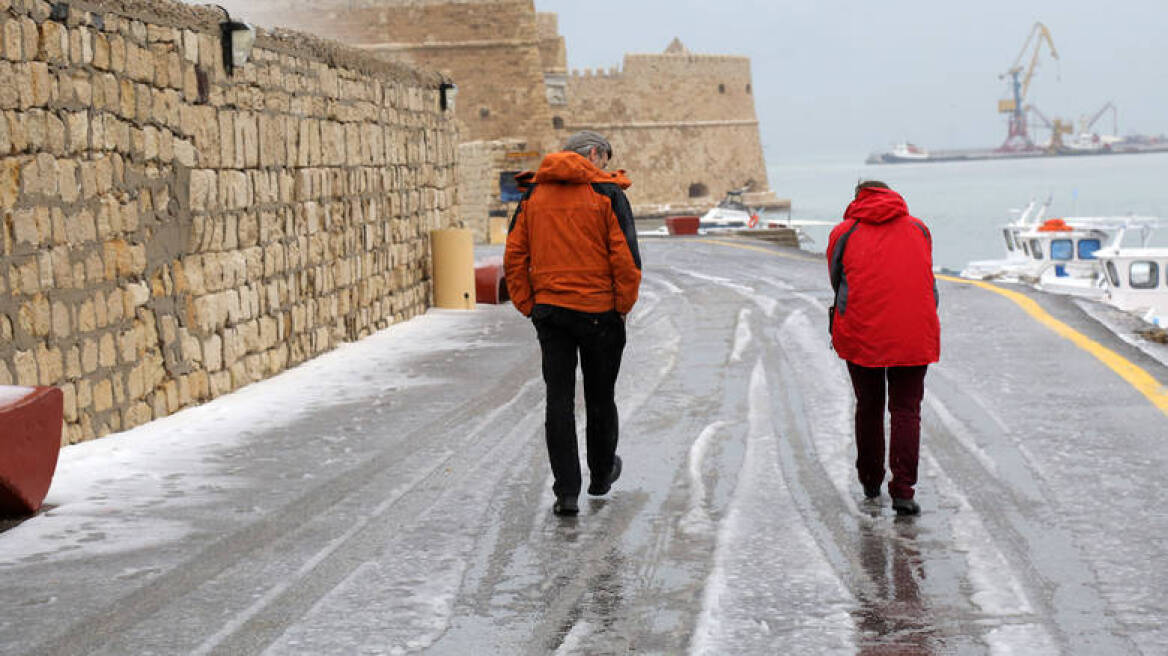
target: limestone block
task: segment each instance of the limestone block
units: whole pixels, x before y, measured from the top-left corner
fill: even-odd
[[[48,348],[43,344],[37,345],[36,354],[37,366],[39,374],[39,384],[43,386],[54,386],[63,380],[64,372],[64,365],[62,353],[57,347]]]
[[[66,146],[67,152],[73,154],[82,152],[88,149],[89,145],[89,118],[87,112],[70,112],[65,115],[66,133]]]
[[[256,168],[259,164],[259,132],[257,115],[247,112],[239,112],[235,118],[235,137],[237,148],[242,149],[243,159],[243,166],[247,168]]]
[[[69,159],[61,159],[56,162],[58,171],[58,190],[59,196],[62,202],[69,204],[76,202],[81,197],[81,185],[78,173],[79,168],[76,161]]]
[[[128,41],[125,45],[125,59],[126,71],[131,79],[137,82],[146,83],[154,82],[155,60],[154,55],[150,50],[140,47]]]
[[[115,34],[108,37],[109,63],[109,69],[116,74],[120,74],[125,73],[126,65],[127,45],[125,40],[121,35]]]
[[[63,65],[68,63],[69,44],[68,29],[60,23],[53,21],[46,21],[40,25],[40,41],[38,58],[53,64]]]
[[[174,134],[172,148],[174,160],[184,167],[193,168],[198,165],[196,150],[191,142]]]
[[[222,339],[218,334],[209,336],[204,342],[203,357],[203,361],[206,365],[206,372],[213,373],[220,371],[223,366],[223,346]]]
[[[18,62],[24,60],[23,51],[23,40],[20,20],[10,19],[3,22],[3,56],[10,61]]]
[[[69,308],[63,303],[59,301],[52,303],[51,318],[51,333],[54,338],[61,338],[68,337],[72,332],[72,316]]]
[[[41,194],[47,196],[56,196],[58,191],[59,174],[57,161],[52,155],[45,153],[40,153],[37,157],[26,162],[20,174],[23,194]]]
[[[195,32],[188,30],[182,30],[182,52],[184,61],[196,65],[199,61],[199,41],[198,36]]]
[[[74,65],[92,64],[94,58],[93,35],[87,28],[78,28],[70,29],[70,50],[71,60]]]
[[[167,414],[172,414],[185,404],[182,403],[177,381],[170,380],[165,382],[161,391],[161,395],[165,396],[166,410]]]
[[[48,240],[49,235],[42,232],[41,228],[37,220],[35,209],[23,209],[12,213],[12,222],[13,234],[16,244],[29,244],[33,246],[40,246]]]
[[[150,406],[144,402],[137,402],[122,412],[122,430],[125,430],[148,423],[153,417],[153,412]]]
[[[95,305],[92,299],[87,299],[82,302],[78,311],[78,330],[82,333],[87,333],[91,332],[97,328],[97,323],[95,309]]]
[[[14,385],[15,380],[8,366],[4,361],[0,360],[0,385]]]
[[[242,170],[221,170],[219,178],[219,205],[230,210],[244,209],[253,205],[251,184],[248,175]]]
[[[127,315],[134,314],[138,308],[144,306],[151,298],[150,290],[146,282],[136,282],[125,285],[124,294],[125,306]]]
[[[137,110],[136,86],[129,78],[122,78],[118,80],[118,102],[116,110],[121,118],[129,120],[134,120]],[[126,145],[125,142],[118,144],[120,152],[126,152]]]
[[[222,166],[236,168],[244,168],[244,159],[241,140],[237,140],[236,136],[235,121],[236,112],[225,110],[218,112],[220,141],[220,161]]]
[[[127,392],[129,399],[134,400],[140,399],[145,395],[144,372],[144,365],[140,364],[131,369],[127,376],[126,382],[127,386]]]
[[[285,142],[285,131],[283,118],[264,114],[259,117],[260,130],[260,156],[259,165],[266,168],[285,165],[287,150]]]
[[[203,348],[199,340],[195,337],[184,327],[179,329],[179,336],[180,352],[183,360],[194,367],[203,364]]]
[[[134,84],[134,105],[133,114],[126,118],[137,121],[140,125],[156,120],[153,105],[155,90],[145,83]]]
[[[39,384],[36,356],[34,352],[30,350],[17,350],[13,355],[13,363],[15,374],[16,384],[20,386],[35,386]]]
[[[95,33],[93,39],[93,54],[92,63],[95,68],[99,70],[109,70],[111,67],[111,50],[108,37],[104,34],[100,33]]]
[[[21,61],[26,61],[34,59],[37,55],[39,44],[39,30],[35,21],[25,16],[20,18],[22,49]]]
[[[218,208],[219,204],[218,182],[219,178],[216,171],[208,169],[199,169],[190,171],[189,200],[189,208],[195,211],[203,211]]]

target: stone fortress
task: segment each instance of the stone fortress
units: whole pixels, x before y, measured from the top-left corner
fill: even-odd
[[[532,0],[238,0],[223,3],[233,18],[313,32],[260,29],[248,62],[228,73],[223,39],[224,9],[162,0],[0,0],[0,385],[59,386],[65,397],[63,441],[71,443],[125,430],[266,378],[335,347],[425,311],[432,303],[430,231],[454,226],[473,227],[481,242],[499,237],[511,207],[500,186],[512,172],[537,166],[572,131],[590,126],[609,135],[616,151],[614,166],[627,169],[635,184],[628,194],[639,217],[705,210],[731,188],[750,187],[754,204],[781,205],[768,190],[746,58],[691,54],[677,41],[663,54],[626,56],[621,70],[570,72],[555,15],[535,12]]]
[[[731,190],[746,187],[748,205],[770,208],[788,208],[769,190],[753,99],[750,63],[747,57],[690,53],[677,39],[661,54],[626,54],[621,69],[568,71],[566,39],[559,35],[556,14],[536,12],[532,0],[327,0],[309,3],[303,0],[235,0],[224,5],[261,25],[276,24],[304,30],[397,60],[440,71],[458,84],[456,112],[461,128],[460,165],[460,216],[483,239],[487,237],[486,216],[510,214],[499,200],[499,178],[501,173],[535,167],[544,153],[556,150],[570,132],[589,127],[608,135],[617,154],[611,166],[626,169],[634,183],[628,194],[638,218],[705,211]]]

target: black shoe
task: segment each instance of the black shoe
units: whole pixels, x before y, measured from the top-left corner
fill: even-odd
[[[602,496],[608,493],[613,483],[620,478],[622,470],[622,461],[620,457],[614,455],[613,466],[608,476],[604,482],[595,482],[591,483],[588,489],[588,494],[594,496]]]
[[[572,516],[577,515],[579,511],[577,498],[572,496],[563,496],[558,498],[553,506],[553,513],[560,516]]]
[[[878,484],[874,486],[863,485],[864,496],[868,499],[875,499],[881,496],[881,486]]]
[[[898,515],[918,515],[921,510],[919,504],[913,499],[902,499],[893,497],[892,502],[892,507]]]

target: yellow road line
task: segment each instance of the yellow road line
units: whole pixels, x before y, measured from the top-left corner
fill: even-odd
[[[1091,339],[1050,315],[1034,300],[1020,293],[986,282],[966,279],[943,275],[935,277],[949,282],[972,285],[988,290],[1008,298],[1018,305],[1033,318],[1053,331],[1094,356],[1152,402],[1159,409],[1168,416],[1168,388],[1160,383],[1143,369],[1111,350]]]

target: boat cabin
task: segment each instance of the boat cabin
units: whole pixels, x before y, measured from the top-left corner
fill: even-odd
[[[1110,248],[1099,251],[1096,255],[1102,266],[1107,288],[1104,297],[1121,310],[1147,312],[1160,319],[1160,324],[1168,320],[1168,247],[1150,247],[1146,248]]]
[[[1077,272],[1093,276],[1097,271],[1095,254],[1110,237],[1109,233],[1102,229],[1074,227],[1056,218],[1047,220],[1039,226],[1030,228],[1008,227],[1004,229],[1008,253],[1020,251],[1034,262],[1037,273],[1051,268],[1057,277],[1073,276]]]

